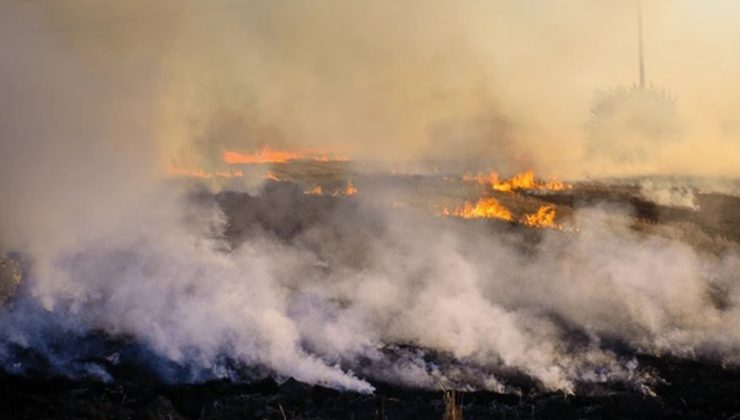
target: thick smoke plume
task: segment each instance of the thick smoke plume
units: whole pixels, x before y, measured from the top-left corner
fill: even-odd
[[[216,167],[224,150],[270,146],[340,151],[357,159],[465,161],[475,165],[492,162],[508,170],[531,166],[570,177],[669,172],[737,176],[738,158],[733,63],[716,39],[735,34],[738,11],[733,2],[646,1],[651,74],[676,95],[686,127],[679,140],[645,148],[640,165],[585,160],[585,128],[592,92],[633,79],[633,11],[620,2],[468,2],[456,5],[434,2],[272,2],[140,1],[77,4],[75,1],[0,3],[0,194],[0,250],[28,263],[26,278],[14,302],[1,308],[0,358],[8,369],[24,370],[23,352],[38,352],[53,371],[108,378],[122,354],[88,337],[95,336],[136,343],[157,361],[155,369],[166,380],[187,381],[230,375],[248,368],[339,388],[370,391],[372,379],[430,388],[438,383],[508,391],[507,378],[523,373],[545,388],[574,392],[580,383],[623,381],[649,387],[650,377],[617,351],[618,343],[636,352],[712,357],[735,364],[740,336],[737,251],[709,253],[662,234],[635,233],[629,211],[587,207],[574,216],[575,235],[547,231],[535,242],[515,232],[450,221],[411,210],[390,210],[360,196],[355,201],[307,196],[293,185],[267,185],[255,193],[210,193],[164,179],[165,166]],[[69,350],[98,355],[87,359]],[[727,68],[708,65],[721,59]]]

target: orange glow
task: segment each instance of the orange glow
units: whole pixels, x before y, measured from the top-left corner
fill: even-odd
[[[332,154],[324,153],[320,153],[318,154],[314,154],[306,157],[303,159],[325,162],[349,161],[349,158]]]
[[[352,196],[357,194],[358,193],[358,189],[354,186],[351,180],[349,180],[345,188],[342,190],[335,191],[332,195],[333,196]]]
[[[541,206],[535,213],[525,215],[521,220],[521,223],[527,226],[541,228],[549,228],[562,229],[562,227],[555,223],[556,214],[556,210],[555,206],[549,204]]]
[[[299,152],[279,150],[274,149],[268,146],[263,147],[251,153],[243,153],[235,151],[224,151],[223,156],[224,163],[233,164],[253,164],[276,163],[284,163],[296,160],[309,160],[326,162],[333,161],[347,161],[349,158],[335,156],[327,153],[303,152]]]
[[[244,175],[242,171],[238,170],[230,171],[226,171],[208,172],[202,169],[190,169],[178,167],[171,165],[169,165],[166,170],[168,175],[173,176],[207,179],[219,177],[222,178],[230,178],[241,177]]]
[[[518,174],[508,179],[501,181],[496,171],[489,174],[465,175],[462,179],[467,182],[475,182],[482,185],[490,184],[494,191],[511,192],[525,190],[550,191],[559,191],[571,189],[572,186],[556,179],[545,181],[537,179],[533,171],[529,170]]]
[[[295,153],[284,151],[275,150],[265,145],[262,149],[260,149],[253,153],[246,154],[233,151],[225,151],[223,154],[224,161],[229,164],[244,164],[267,163],[281,163],[293,160],[299,159],[300,155]]]
[[[535,176],[532,170],[520,173],[511,178],[500,182],[492,181],[492,189],[499,191],[508,192],[520,190],[536,190],[559,191],[572,188],[571,186],[555,179],[544,181],[538,180]]]
[[[323,195],[323,190],[321,186],[317,185],[312,188],[303,192],[306,194],[313,195]]]
[[[442,215],[447,216],[454,216],[468,219],[473,218],[495,218],[509,221],[512,220],[512,216],[511,212],[494,198],[482,198],[474,204],[471,202],[467,202],[463,205],[451,211],[445,207],[442,211]]]
[[[263,177],[266,179],[271,180],[277,182],[281,182],[281,180],[275,175],[271,172],[267,172]]]
[[[346,187],[339,189],[335,190],[329,194],[325,194],[325,192],[320,185],[316,185],[310,189],[304,191],[304,194],[315,195],[331,195],[332,197],[349,196],[357,195],[358,191],[350,179],[347,183]]]
[[[480,199],[475,203],[468,201],[453,210],[445,208],[437,215],[459,217],[467,219],[484,218],[492,218],[510,221],[515,220],[509,210],[497,200],[489,197]],[[562,225],[555,223],[557,213],[554,205],[548,204],[540,207],[536,212],[524,215],[515,221],[525,226],[535,228],[549,228],[562,230],[564,229]]]

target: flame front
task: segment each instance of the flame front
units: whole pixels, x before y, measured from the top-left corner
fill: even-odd
[[[274,149],[268,146],[263,146],[262,148],[250,153],[244,153],[236,151],[224,151],[223,156],[224,162],[228,164],[255,164],[278,163],[284,163],[297,160],[308,160],[325,162],[336,161],[347,161],[348,158],[336,156],[330,153],[316,152],[303,152],[279,150]]]
[[[283,163],[292,160],[296,160],[301,158],[300,154],[292,152],[275,150],[266,145],[264,147],[252,153],[242,153],[234,151],[224,151],[223,156],[224,161],[229,164],[246,164],[269,163]]]
[[[335,196],[352,196],[357,194],[358,190],[354,185],[351,180],[349,180],[345,188],[342,190],[335,191],[332,195]]]
[[[556,213],[556,209],[554,205],[549,204],[541,206],[535,213],[524,215],[520,222],[527,226],[541,228],[552,228],[561,229],[561,226],[555,223]]]
[[[547,181],[538,180],[535,176],[534,172],[532,170],[520,173],[509,179],[500,182],[492,181],[492,188],[497,191],[508,192],[520,190],[559,191],[572,188],[571,186],[561,181],[554,179]]]
[[[281,182],[281,179],[277,176],[271,172],[268,171],[268,172],[263,175],[263,178],[269,180],[277,182]]]
[[[447,216],[455,216],[468,219],[473,218],[495,218],[509,221],[512,220],[512,216],[511,212],[494,198],[481,198],[474,204],[468,201],[461,206],[451,211],[445,207],[442,211],[442,215]]]
[[[306,194],[311,195],[323,195],[323,190],[321,186],[317,185],[312,188],[303,192]]]
[[[556,179],[551,179],[547,181],[543,181],[536,178],[534,172],[530,170],[518,174],[508,179],[502,181],[496,172],[492,172],[488,174],[467,175],[463,176],[463,180],[467,182],[475,182],[482,185],[491,185],[493,190],[503,192],[511,192],[527,190],[546,191],[558,191],[571,189],[572,186]]]
[[[336,189],[329,194],[333,197],[348,196],[352,196],[358,194],[358,189],[354,185],[350,179],[344,188]],[[316,185],[311,188],[304,191],[304,194],[322,196],[320,195],[325,195],[324,189],[320,185]]]

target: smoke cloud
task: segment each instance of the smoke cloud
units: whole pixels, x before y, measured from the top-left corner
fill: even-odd
[[[643,4],[647,81],[674,97],[677,129],[666,132],[660,142],[652,136],[634,137],[636,122],[624,121],[611,125],[607,144],[589,142],[586,127],[598,92],[610,92],[637,82],[637,10],[632,3],[571,0],[555,5],[545,2],[466,2],[454,5],[435,2],[330,2],[317,5],[312,2],[258,4],[244,1],[176,1],[93,3],[82,6],[65,0],[48,4],[4,5],[8,22],[5,46],[15,55],[66,54],[66,66],[79,66],[105,79],[104,92],[116,84],[147,93],[149,112],[143,112],[140,96],[130,102],[147,118],[163,161],[202,166],[218,165],[223,149],[249,149],[263,145],[338,150],[356,158],[457,160],[510,166],[510,171],[533,166],[547,172],[569,177],[639,174],[737,175],[738,155],[734,111],[740,93],[733,87],[736,64],[728,40],[734,38],[738,8],[729,0],[714,2],[645,0]],[[651,99],[635,96],[625,106],[638,111],[650,110]],[[647,124],[657,124],[667,111],[659,109],[649,113]],[[117,103],[120,97],[134,98],[134,91],[121,92],[104,100]],[[641,155],[638,161],[622,159],[623,153]],[[604,152],[601,160],[588,152],[594,147]],[[45,77],[25,74],[26,81]]]

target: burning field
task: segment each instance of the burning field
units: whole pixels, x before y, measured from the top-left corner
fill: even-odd
[[[7,384],[26,378],[24,391],[8,385],[7,411],[22,408],[34,416],[54,412],[76,413],[87,410],[114,417],[137,412],[156,417],[177,413],[194,418],[281,416],[288,409],[292,418],[343,418],[352,414],[374,418],[381,409],[391,418],[443,416],[442,390],[463,391],[462,406],[468,418],[513,415],[601,416],[610,413],[728,414],[740,407],[698,391],[685,394],[685,386],[734,387],[739,381],[736,328],[740,197],[691,188],[691,207],[667,205],[648,194],[661,179],[571,183],[538,179],[531,171],[505,178],[459,174],[404,175],[351,170],[350,162],[298,159],[288,162],[238,164],[240,176],[215,178],[170,171],[162,194],[181,206],[144,231],[136,231],[121,242],[100,238],[55,257],[55,282],[40,292],[33,255],[8,253],[3,260],[3,357]],[[217,178],[232,186],[214,191],[206,183]],[[47,408],[27,406],[29,398],[42,398]],[[248,172],[260,186],[250,192]],[[686,192],[663,186],[669,196]],[[49,306],[38,292],[55,298]],[[69,403],[64,395],[83,392]]]
[[[0,418],[341,419],[634,418],[737,418],[740,411],[740,128],[735,56],[725,42],[735,32],[739,9],[691,0],[645,0],[637,11],[618,2],[465,2],[457,7],[443,2],[253,2],[221,0],[74,2],[0,2],[0,330]],[[645,64],[663,74],[672,92],[646,81]],[[721,61],[710,78],[697,63]],[[637,68],[638,83],[623,87]],[[643,28],[643,12],[654,24]]]

